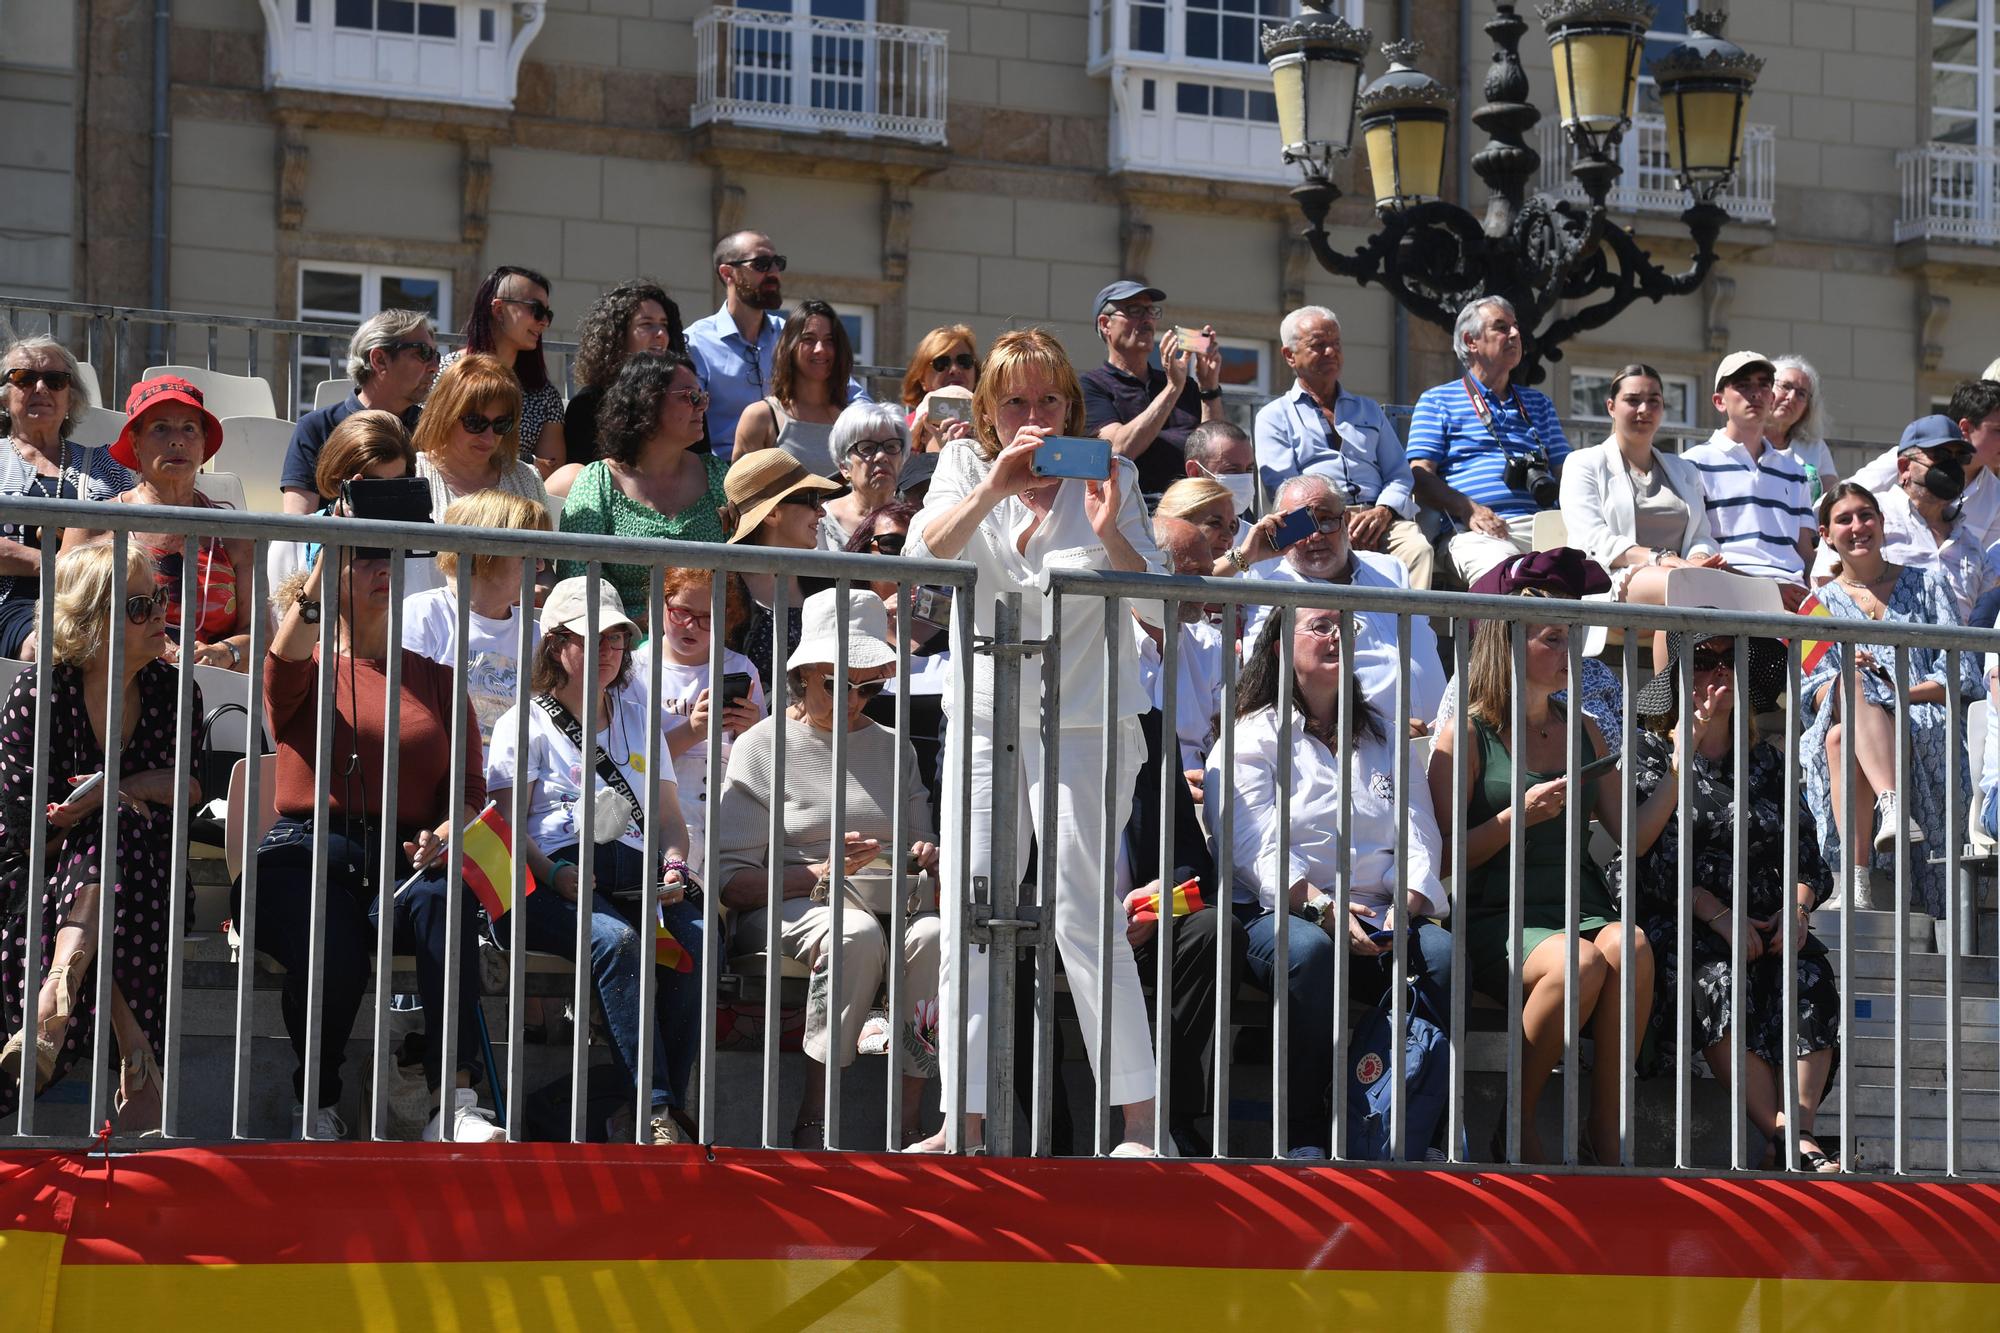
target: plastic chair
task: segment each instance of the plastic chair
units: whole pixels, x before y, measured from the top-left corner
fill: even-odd
[[[70,437],[76,444],[95,447],[107,446],[117,439],[123,429],[126,418],[124,413],[100,407],[87,407],[79,416]]]
[[[1559,510],[1542,510],[1534,515],[1530,548],[1535,551],[1544,551],[1569,545],[1565,520]]]
[[[212,463],[225,463],[241,481],[248,508],[263,512],[281,512],[284,506],[280,482],[285,458],[294,429],[293,423],[269,416],[229,416],[222,419],[225,444]]]
[[[313,406],[316,411],[341,402],[353,391],[352,382],[344,379],[330,379],[320,383],[315,390]]]
[[[196,489],[203,496],[219,505],[241,511],[247,509],[243,484],[237,474],[226,472],[203,472],[196,475]]]
[[[1666,606],[1703,608],[1752,613],[1783,614],[1785,609],[1776,582],[1716,569],[1694,568],[1676,568],[1668,571],[1665,596]]]
[[[141,377],[148,379],[163,375],[174,375],[186,380],[202,391],[207,410],[218,417],[242,416],[277,417],[275,401],[269,382],[258,376],[235,375],[200,367],[165,365],[145,368]]]
[[[79,382],[88,394],[86,401],[90,405],[105,406],[98,376],[94,367],[88,361],[79,361],[77,365]]]

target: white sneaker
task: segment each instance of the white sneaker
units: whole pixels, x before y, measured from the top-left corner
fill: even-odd
[[[1899,816],[1899,804],[1896,792],[1883,792],[1878,795],[1875,804],[1877,823],[1873,846],[1877,854],[1887,854],[1893,850],[1899,824],[1902,825],[1902,834],[1912,845],[1924,843],[1927,839],[1924,829],[1913,820],[1902,820]]]
[[[291,1118],[293,1139],[309,1137],[316,1140],[340,1140],[348,1137],[348,1130],[341,1118],[333,1108],[325,1107],[319,1108],[313,1118],[310,1134],[306,1133],[306,1116],[303,1104],[294,1105]]]
[[[476,1090],[469,1088],[457,1088],[454,1093],[451,1130],[448,1136],[441,1129],[442,1112],[434,1115],[423,1133],[424,1141],[450,1141],[462,1143],[505,1141],[505,1131],[494,1119],[491,1112],[480,1106]]]

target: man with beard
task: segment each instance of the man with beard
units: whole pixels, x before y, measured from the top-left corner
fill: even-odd
[[[284,513],[311,514],[325,503],[317,488],[316,472],[320,451],[335,427],[356,411],[382,409],[398,415],[407,429],[414,429],[440,360],[429,318],[421,312],[390,308],[371,317],[358,327],[350,342],[346,365],[355,387],[345,399],[300,417],[289,442],[281,476]]]
[[[717,457],[730,458],[739,416],[768,392],[774,351],[785,320],[777,311],[783,306],[782,276],[789,262],[763,233],[744,230],[721,239],[714,251],[715,270],[725,289],[725,302],[717,312],[686,327],[687,349],[700,382],[708,395],[707,434]],[[871,400],[857,380],[849,380],[848,402]]]
[[[1280,558],[1251,566],[1250,578],[1306,583],[1409,589],[1411,577],[1403,563],[1391,555],[1355,550],[1349,540],[1346,503],[1325,477],[1305,474],[1286,481],[1279,489],[1275,509],[1279,515],[1302,509],[1312,513],[1318,530],[1288,547]],[[1391,612],[1354,612],[1354,670],[1356,698],[1365,699],[1389,719],[1395,717],[1398,664],[1398,617]],[[1446,676],[1429,616],[1415,613],[1408,617],[1410,716],[1413,726],[1427,726],[1437,715],[1443,700]],[[1253,612],[1243,640],[1246,654],[1256,645],[1271,608],[1261,606]]]

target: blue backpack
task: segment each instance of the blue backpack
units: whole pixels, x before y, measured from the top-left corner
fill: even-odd
[[[1350,1046],[1351,1065],[1347,1078],[1347,1158],[1386,1161],[1390,1156],[1390,1116],[1393,1080],[1388,1063],[1392,1016],[1386,1003],[1367,1012],[1356,1024]],[[1412,984],[1406,1013],[1404,1161],[1423,1161],[1448,1113],[1450,1040]]]

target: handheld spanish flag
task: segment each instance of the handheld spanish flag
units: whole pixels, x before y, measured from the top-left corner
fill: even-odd
[[[1173,914],[1177,917],[1203,910],[1206,905],[1200,896],[1198,879],[1190,878],[1174,888],[1172,898]],[[1134,913],[1134,920],[1157,920],[1160,903],[1160,895],[1157,891],[1139,902]]]
[[[513,860],[511,830],[494,803],[489,803],[477,818],[468,825],[462,835],[463,862],[462,871],[464,881],[491,919],[496,921],[511,908]],[[531,870],[523,864],[525,883],[524,897],[533,893],[536,887]]]
[[[1832,641],[1801,639],[1801,674],[1810,674],[1834,645]],[[1816,594],[1809,594],[1800,604],[1797,613],[1802,616],[1830,617],[1832,613],[1821,603]]]
[[[656,926],[655,950],[657,964],[668,967],[677,973],[688,973],[693,970],[694,962],[692,955],[682,947],[665,924],[663,909],[660,920]]]

